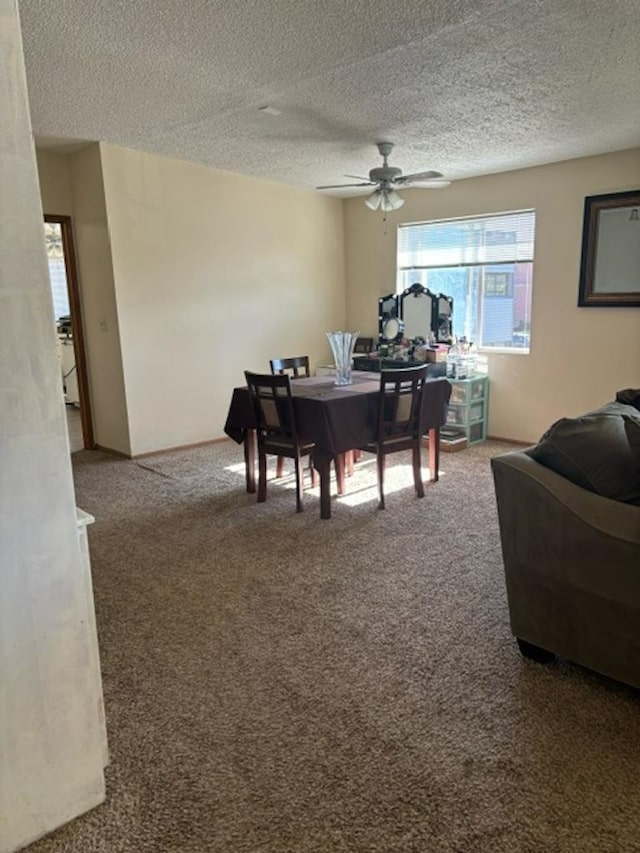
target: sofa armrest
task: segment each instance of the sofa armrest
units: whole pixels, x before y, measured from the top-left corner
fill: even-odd
[[[518,496],[509,494],[513,485],[520,490],[527,479],[531,485],[536,484],[552,498],[561,503],[568,512],[577,517],[584,523],[608,536],[640,545],[640,507],[608,499],[580,487],[533,459],[525,451],[515,451],[492,458],[491,463],[496,483],[496,494],[499,488],[505,492],[505,500],[518,499]]]

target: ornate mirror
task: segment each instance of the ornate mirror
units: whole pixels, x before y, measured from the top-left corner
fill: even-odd
[[[435,315],[434,308],[434,296],[429,290],[418,283],[414,283],[400,295],[400,315],[404,324],[404,336],[408,339],[422,338],[427,341],[434,328]]]

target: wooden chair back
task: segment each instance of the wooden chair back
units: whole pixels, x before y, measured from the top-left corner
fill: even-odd
[[[414,485],[417,497],[424,497],[424,489],[421,473],[421,443],[424,430],[422,413],[424,389],[427,375],[428,365],[395,370],[381,371],[376,440],[366,445],[361,449],[377,454],[377,461],[380,510],[385,508],[384,484],[385,459],[388,454],[403,450],[411,450]]]
[[[381,371],[378,413],[377,439],[380,451],[387,452],[407,445],[402,439],[417,441],[422,435],[422,413],[423,391],[427,375],[428,365],[395,370]]]
[[[275,358],[270,360],[270,368],[272,374],[289,375],[293,378],[306,377],[310,376],[310,370],[309,357],[305,355],[287,358]]]
[[[374,340],[373,337],[358,337],[355,344],[354,349],[354,353],[363,353],[367,354],[371,352],[374,348],[373,344]]]
[[[245,377],[251,398],[254,414],[258,439],[282,441],[296,446],[298,442],[290,384],[290,377],[286,374],[257,374],[245,370]]]
[[[296,504],[298,513],[303,510],[303,473],[301,465],[301,456],[311,456],[313,444],[300,444],[294,411],[289,374],[256,374],[245,370],[245,377],[253,407],[258,449],[258,465],[259,477],[257,501],[262,502],[266,501],[267,487],[267,471],[266,458],[267,454],[276,455],[280,466],[283,458],[293,458],[295,463],[296,487]]]

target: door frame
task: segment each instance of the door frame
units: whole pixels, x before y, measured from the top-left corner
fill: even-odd
[[[70,310],[74,353],[77,375],[81,420],[83,439],[85,449],[95,449],[86,355],[79,284],[73,235],[72,220],[71,216],[44,214],[44,221],[50,223],[56,223],[60,225]]]

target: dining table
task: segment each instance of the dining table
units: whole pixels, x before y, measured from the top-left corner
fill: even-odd
[[[301,442],[314,444],[313,463],[320,476],[320,515],[323,520],[331,517],[330,475],[332,462],[343,457],[346,452],[362,447],[376,438],[380,383],[380,373],[354,372],[352,382],[347,385],[336,385],[333,376],[306,377],[290,380],[298,434]],[[227,435],[244,446],[247,492],[255,493],[255,422],[253,408],[248,387],[234,387],[224,430]],[[426,379],[423,396],[423,434],[428,435],[429,477],[432,482],[438,480],[439,454],[439,432],[446,420],[451,384],[444,378]]]

